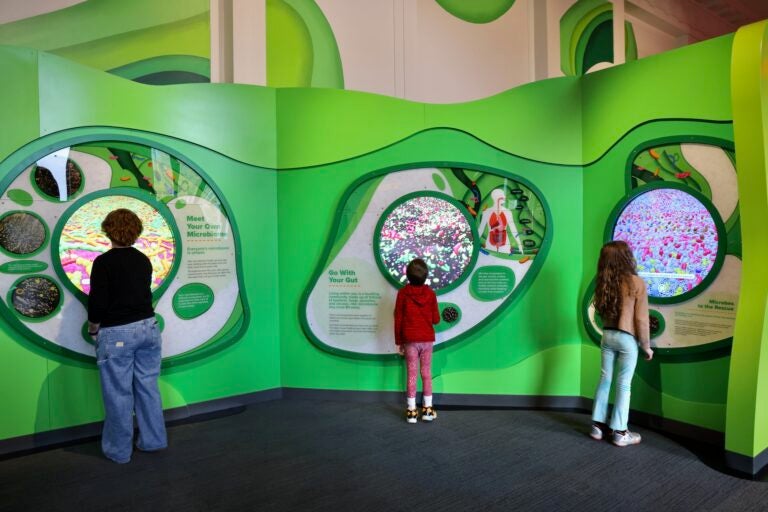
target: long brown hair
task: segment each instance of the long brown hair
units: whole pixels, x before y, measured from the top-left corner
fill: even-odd
[[[619,319],[623,293],[624,286],[630,286],[629,279],[632,275],[636,275],[636,263],[632,252],[626,242],[618,240],[609,242],[602,247],[598,263],[598,269],[596,282],[594,303],[596,311],[604,319]]]

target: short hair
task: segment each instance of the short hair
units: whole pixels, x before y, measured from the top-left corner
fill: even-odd
[[[112,211],[106,216],[101,225],[101,228],[112,243],[122,246],[132,246],[136,241],[143,230],[143,226],[141,220],[132,210],[121,208]]]
[[[423,285],[425,282],[429,272],[428,267],[424,260],[419,258],[417,258],[408,263],[406,270],[406,275],[409,283],[413,285]]]

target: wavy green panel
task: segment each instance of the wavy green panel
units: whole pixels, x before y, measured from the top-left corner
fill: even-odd
[[[314,0],[282,0],[288,5],[300,16],[308,31],[312,50],[312,70],[310,83],[311,87],[344,88],[343,72],[340,54],[334,34],[328,21]]]
[[[566,77],[527,84],[481,100],[456,104],[431,105],[360,92],[325,89],[276,89],[226,84],[195,84],[150,88],[123,80],[48,54],[29,53],[25,68],[9,64],[19,61],[20,50],[0,48],[0,63],[6,72],[0,86],[0,98],[19,96],[33,102],[39,84],[42,134],[80,126],[120,126],[168,134],[207,146],[234,159],[260,166],[286,168],[305,167],[349,159],[375,151],[426,130],[442,127],[460,130],[506,152],[535,160],[576,166],[597,159],[633,128],[651,119],[680,118],[730,120],[728,67],[732,37],[726,36],[582,77]],[[18,124],[9,129],[11,138],[0,138],[0,158],[38,134],[22,136]],[[658,80],[658,76],[696,76],[696,88],[687,80]],[[128,99],[115,104],[114,96]],[[232,136],[230,126],[239,126]]]
[[[733,35],[727,35],[672,52],[650,56],[622,66],[608,69],[582,77],[583,95],[583,123],[590,128],[583,132],[583,160],[588,163],[598,158],[608,147],[634,127],[653,119],[696,119],[729,121],[732,117],[730,99],[730,58]],[[679,77],[696,77],[695,88]],[[668,80],[663,77],[677,77]]]
[[[733,46],[733,63],[730,76],[732,85],[736,157],[738,164],[739,203],[742,239],[743,275],[748,277],[741,282],[739,307],[734,332],[731,362],[731,374],[738,377],[729,381],[726,438],[726,449],[752,458],[768,449],[768,307],[768,275],[764,268],[765,255],[768,251],[768,230],[765,225],[768,214],[768,79],[765,71],[768,67],[768,22],[764,21],[741,28],[736,34]]]
[[[206,16],[210,9],[209,0],[130,0],[88,0],[67,8],[41,15],[0,25],[0,44],[4,44],[28,47],[48,51],[82,44],[180,21],[202,15]],[[121,63],[114,63],[111,67]]]
[[[107,71],[110,73],[131,80],[135,80],[142,77],[153,74],[172,71],[181,71],[196,74],[210,79],[210,63],[209,59],[190,55],[163,55],[133,62]]]
[[[580,41],[587,41],[594,27],[585,34],[590,24],[600,15],[606,13],[612,13],[612,4],[603,0],[577,0],[564,14],[560,20],[560,45],[561,69],[566,76],[579,76],[578,64],[583,58],[577,54]]]
[[[467,22],[481,24],[492,22],[506,13],[514,4],[516,0],[474,0],[470,1],[464,0],[435,0],[442,8],[454,16]]]
[[[633,25],[629,22],[625,21],[625,61],[628,62],[633,61],[638,59],[638,51],[636,38]]]
[[[312,74],[314,54],[312,40],[308,27],[296,9],[284,0],[267,0],[266,6],[267,40],[267,85],[271,87],[308,87],[312,85]]]
[[[102,70],[112,69],[138,61],[166,55],[186,55],[209,59],[210,55],[210,15],[206,12],[194,17],[167,24],[149,27],[126,33],[118,33],[113,36],[55,49],[50,51],[64,58]]]

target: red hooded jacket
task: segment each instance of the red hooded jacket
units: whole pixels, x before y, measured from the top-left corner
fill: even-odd
[[[409,284],[398,291],[394,312],[395,330],[395,341],[397,345],[413,342],[434,342],[435,336],[433,325],[439,323],[440,319],[436,296],[433,290],[427,285],[416,286]]]

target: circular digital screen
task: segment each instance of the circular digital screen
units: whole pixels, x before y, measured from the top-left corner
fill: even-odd
[[[37,166],[34,171],[33,176],[34,181],[38,189],[45,195],[58,200],[60,197],[60,192],[59,183],[48,168],[41,166]],[[66,186],[66,192],[65,196],[70,198],[79,191],[82,184],[83,178],[80,171],[72,160],[67,160],[65,178],[62,184]]]
[[[474,235],[469,221],[465,215],[454,203],[438,197],[422,196],[404,201],[392,210],[385,218],[380,231],[378,254],[381,263],[394,280],[403,284],[407,283],[406,268],[409,262],[415,258],[422,258],[429,266],[429,276],[426,282],[436,291],[447,287],[461,278],[471,264],[474,252]]]
[[[111,243],[101,229],[101,223],[108,213],[119,208],[126,208],[137,214],[143,225],[143,231],[134,246],[148,256],[152,264],[153,270],[151,287],[153,291],[162,284],[172,269],[175,256],[175,243],[172,229],[157,209],[142,200],[127,196],[106,196],[95,199],[84,204],[67,219],[59,238],[59,257],[62,267],[68,278],[75,286],[86,294],[90,293],[90,275],[92,264],[96,257],[110,249]]]
[[[712,270],[718,254],[718,232],[714,218],[705,205],[695,197],[680,189],[652,189],[631,200],[620,214],[614,228],[613,239],[626,241],[635,255],[638,275],[647,283],[649,296],[658,298],[675,297],[691,291],[699,285]]]
[[[46,229],[42,221],[36,216],[32,214],[24,212],[12,212],[0,218],[0,246],[9,253],[17,255],[25,255],[34,253],[42,247],[46,240]]]
[[[61,292],[57,284],[48,278],[40,276],[32,276],[19,280],[11,291],[11,303],[16,312],[25,317],[34,319],[46,317],[54,312],[59,306],[61,299]]]

